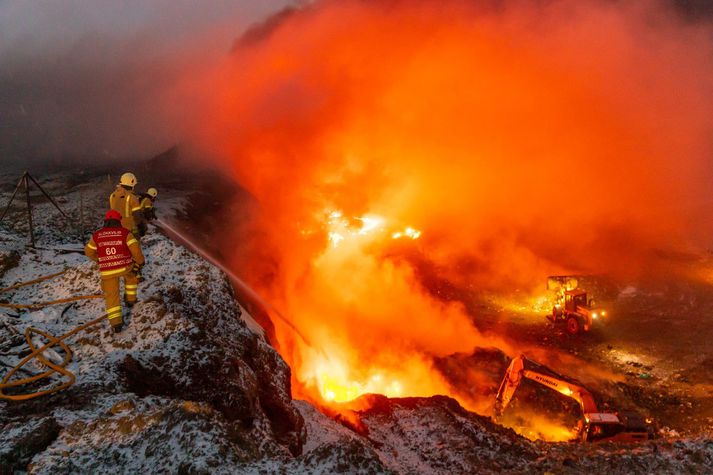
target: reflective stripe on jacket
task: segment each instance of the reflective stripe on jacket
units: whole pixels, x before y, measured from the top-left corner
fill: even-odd
[[[137,196],[132,192],[119,185],[109,198],[109,202],[110,208],[119,212],[122,216],[122,226],[130,230],[134,230],[139,222],[143,222],[142,209],[141,205]]]
[[[91,239],[85,248],[85,254],[99,264],[100,273],[103,278],[110,277],[121,274],[131,269],[134,263],[141,265],[145,262],[138,242],[128,229],[121,227],[105,227],[94,233]]]

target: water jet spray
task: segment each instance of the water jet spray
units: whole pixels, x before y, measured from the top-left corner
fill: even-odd
[[[284,323],[311,348],[315,349],[311,343],[299,329],[276,308],[253,289],[243,280],[236,275],[235,273],[220,262],[192,240],[162,219],[158,218],[156,221],[159,227],[172,236],[180,241],[194,252],[224,272],[234,284],[253,299],[259,303],[270,313],[275,315]],[[259,326],[257,322],[254,323]]]

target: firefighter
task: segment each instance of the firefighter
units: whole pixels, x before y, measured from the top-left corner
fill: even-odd
[[[148,222],[156,219],[156,215],[154,205],[158,192],[156,188],[152,187],[147,190],[147,192],[139,195],[143,221],[137,225],[138,231],[138,239],[142,238],[146,233],[148,228],[147,223]]]
[[[129,308],[136,304],[138,283],[137,275],[144,263],[144,258],[138,242],[132,233],[121,224],[121,214],[115,210],[109,210],[105,216],[104,227],[94,233],[92,237],[85,247],[85,254],[92,260],[98,263],[101,277],[101,286],[105,299],[107,317],[111,326],[115,333],[121,332],[123,325],[122,308],[120,302],[120,279],[124,278],[125,292],[125,302]]]
[[[119,184],[109,198],[110,209],[117,211],[121,214],[121,223],[123,227],[131,231],[135,237],[139,235],[138,225],[144,221],[140,202],[138,198],[133,192],[137,182],[135,175],[127,172],[122,175]]]

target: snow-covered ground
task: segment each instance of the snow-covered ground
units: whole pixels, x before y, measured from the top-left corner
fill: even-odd
[[[529,441],[479,415],[467,411],[447,397],[389,399],[376,395],[341,423],[323,414],[308,402],[291,400],[290,369],[259,331],[246,324],[249,315],[237,301],[230,283],[222,271],[155,230],[142,242],[147,260],[137,305],[126,315],[127,327],[115,336],[106,322],[68,340],[74,354],[68,367],[77,377],[77,383],[63,392],[26,402],[0,402],[0,473],[315,473],[583,473],[704,473],[713,471],[713,440],[653,441],[636,446],[556,444]],[[62,226],[62,219],[49,203],[38,201],[35,207],[38,249],[27,248],[22,207],[12,209],[7,225],[0,225],[0,288],[66,269],[66,273],[54,279],[0,295],[0,299],[18,303],[31,303],[99,292],[97,269],[80,253],[66,251],[80,249],[86,236],[79,237],[79,225]],[[4,374],[28,352],[22,333],[31,325],[58,336],[103,314],[103,300],[96,299],[30,311],[0,310],[0,376]],[[67,212],[76,217],[82,207],[87,231],[100,223],[106,197],[113,187],[105,176],[89,178],[83,183],[73,176],[57,175],[41,182]],[[187,190],[162,189],[159,205],[162,217],[169,218],[183,207]],[[0,204],[5,203],[13,187],[1,182]],[[36,363],[29,363],[20,377],[44,370]]]

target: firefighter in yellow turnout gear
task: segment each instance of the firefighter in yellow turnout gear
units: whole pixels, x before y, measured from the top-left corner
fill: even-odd
[[[109,198],[110,209],[114,210],[120,213],[122,226],[132,232],[135,237],[139,235],[138,228],[140,223],[144,222],[143,214],[141,204],[138,197],[132,192],[137,183],[136,177],[131,173],[124,173],[121,177],[119,184]]]
[[[95,233],[85,247],[85,253],[89,258],[98,263],[101,277],[101,286],[105,299],[107,316],[112,329],[118,333],[123,327],[122,307],[120,301],[120,279],[124,278],[125,290],[125,302],[130,308],[137,300],[138,281],[137,274],[144,262],[144,257],[141,251],[138,241],[130,231],[121,225],[121,214],[114,210],[106,212],[104,227]]]
[[[138,234],[137,238],[141,239],[147,232],[148,228],[147,223],[156,219],[156,212],[154,204],[158,194],[158,190],[152,186],[146,193],[139,194],[141,211],[144,222],[139,223],[137,227],[138,229]]]

